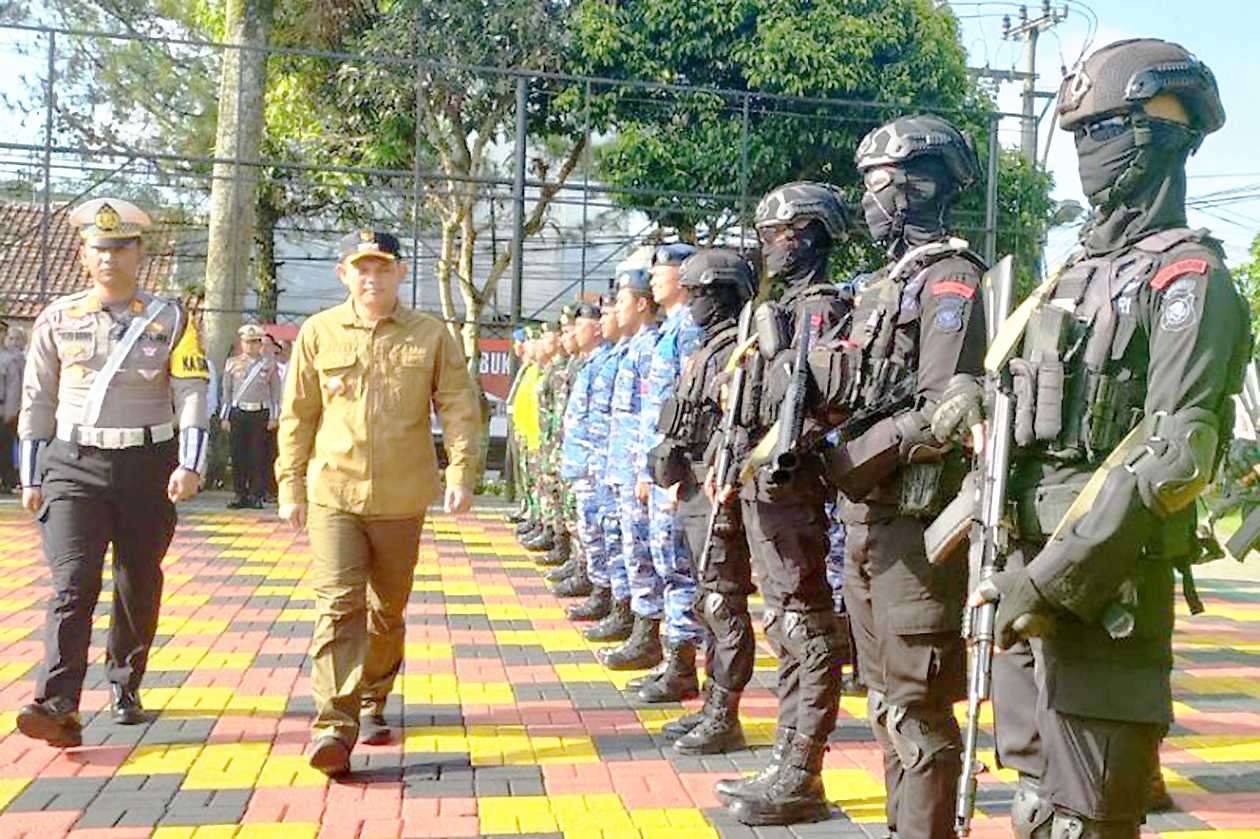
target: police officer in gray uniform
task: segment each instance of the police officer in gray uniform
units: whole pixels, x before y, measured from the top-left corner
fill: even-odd
[[[112,716],[118,723],[137,724],[145,720],[138,693],[156,628],[163,580],[161,561],[175,532],[175,503],[197,494],[207,439],[207,365],[197,335],[178,304],[138,289],[137,278],[143,259],[141,234],[150,221],[145,213],[125,201],[109,198],[90,201],[73,211],[70,221],[81,229],[83,265],[92,283],[88,290],[52,301],[36,320],[26,365],[19,428],[24,508],[37,517],[53,583],[45,636],[45,658],[37,680],[34,702],[19,710],[16,727],[25,735],[64,748],[82,743],[78,710],[106,550],[113,545],[114,603],[106,650],[106,674],[110,684]]]
[[[238,331],[242,352],[228,360],[224,367],[220,405],[221,427],[231,434],[232,460],[235,497],[227,506],[231,509],[262,509],[272,463],[268,457],[269,433],[277,427],[282,388],[281,380],[275,358],[263,349],[264,329],[256,324],[245,324]]]
[[[955,195],[979,178],[978,162],[969,142],[951,124],[933,115],[898,118],[872,131],[857,148],[856,163],[864,182],[863,211],[873,239],[886,246],[891,261],[863,281],[858,289],[849,340],[853,348],[828,356],[829,368],[816,371],[826,404],[842,409],[868,406],[902,404],[861,434],[846,435],[833,457],[834,474],[846,499],[839,515],[846,528],[846,559],[843,592],[868,693],[869,721],[884,754],[888,827],[899,835],[932,838],[954,836],[953,804],[962,744],[951,704],[964,696],[965,662],[960,630],[966,576],[957,569],[929,565],[922,540],[925,525],[956,493],[966,466],[957,447],[939,445],[930,432],[931,414],[952,375],[979,372],[985,344],[983,309],[977,296],[984,263],[964,242],[948,235],[948,212]]]
[[[672,393],[662,405],[658,430],[665,439],[648,453],[649,466],[658,485],[669,488],[678,501],[677,516],[684,531],[693,565],[698,565],[703,556],[713,506],[703,488],[706,474],[713,466],[720,435],[719,383],[737,344],[737,315],[755,291],[755,274],[745,259],[733,250],[711,249],[692,254],[680,265],[679,282],[689,293],[689,308],[694,322],[704,331],[704,344],[690,357]],[[749,554],[738,505],[723,504],[714,525],[711,549],[702,566],[693,570],[699,585],[696,611],[706,627],[705,650],[706,677],[703,708],[664,727],[663,734],[675,738],[674,749],[683,754],[713,754],[744,747],[745,740],[738,715],[741,694],[754,672],[755,647],[747,596],[754,592]]]
[[[1060,126],[1075,136],[1082,185],[1095,211],[1081,235],[1081,247],[1043,291],[1010,367],[1015,398],[1013,465],[1008,493],[1016,511],[1017,542],[1005,570],[980,588],[975,600],[997,600],[996,638],[1005,651],[994,662],[994,706],[999,758],[1024,778],[1012,811],[1015,836],[1096,839],[1137,836],[1162,737],[1172,719],[1170,680],[1175,567],[1186,569],[1197,553],[1195,499],[1207,484],[1231,435],[1233,405],[1251,349],[1247,309],[1230,277],[1220,245],[1204,231],[1186,227],[1186,159],[1225,119],[1213,73],[1182,46],[1153,38],[1115,42],[1096,51],[1063,83],[1058,104]],[[957,397],[943,400],[938,423],[942,436],[960,423],[958,406],[967,400],[960,383]],[[1021,639],[1041,637],[1032,648]]]

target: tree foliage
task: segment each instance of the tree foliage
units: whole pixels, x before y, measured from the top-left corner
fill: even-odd
[[[1253,336],[1260,336],[1260,235],[1257,235],[1251,244],[1248,260],[1233,271],[1233,275],[1236,282],[1249,307],[1251,318],[1251,328]]]

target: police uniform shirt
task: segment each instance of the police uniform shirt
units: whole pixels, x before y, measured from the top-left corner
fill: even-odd
[[[55,300],[39,316],[34,325],[25,368],[19,435],[23,441],[53,439],[59,426],[71,427],[85,425],[89,392],[134,318],[143,318],[155,295],[139,290],[129,302],[103,304],[92,289]],[[135,428],[172,423],[181,428],[205,428],[207,421],[208,368],[195,330],[178,304],[169,300],[138,337],[109,384],[98,417],[91,425],[98,428]]]
[[[243,405],[260,406],[270,411],[271,417],[277,417],[282,394],[281,377],[273,357],[261,354],[255,359],[240,353],[226,363],[223,377],[221,405],[226,411]],[[257,364],[261,367],[251,380],[251,374]],[[250,410],[260,410],[255,407]]]

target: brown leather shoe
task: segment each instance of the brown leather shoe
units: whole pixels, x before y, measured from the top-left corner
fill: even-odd
[[[318,738],[313,742],[309,758],[310,766],[333,778],[344,776],[349,773],[350,748],[338,738],[332,735],[325,735]]]
[[[44,741],[55,748],[73,748],[82,745],[81,725],[77,714],[72,712],[58,712],[41,703],[36,702],[25,706],[17,713],[16,728],[24,735],[30,738]]]
[[[369,745],[386,745],[393,741],[392,730],[383,712],[365,710],[360,717],[360,742]]]

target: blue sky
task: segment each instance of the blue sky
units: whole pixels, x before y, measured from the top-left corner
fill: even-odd
[[[1253,187],[1250,191],[1260,194],[1260,49],[1254,39],[1260,4],[1253,0],[1070,0],[1068,17],[1040,41],[1038,52],[1039,89],[1054,90],[1058,85],[1061,64],[1073,65],[1091,31],[1083,5],[1092,9],[1098,20],[1092,48],[1128,37],[1158,37],[1182,43],[1214,70],[1228,116],[1224,129],[1209,137],[1188,166],[1190,198],[1230,189]],[[990,0],[950,0],[949,4],[958,14],[971,65],[1006,69],[1022,69],[1024,43],[1002,39],[1002,14],[1018,15],[1019,3]],[[1191,211],[1190,224],[1209,228],[1225,242],[1231,265],[1244,259],[1253,237],[1260,231],[1260,199],[1210,209],[1212,213]],[[1083,201],[1070,136],[1056,129],[1047,162],[1056,180],[1056,197]],[[1065,230],[1051,233],[1047,254],[1048,264],[1057,264],[1071,247],[1073,236]],[[1003,84],[999,104],[1004,111],[1019,111],[1019,86]],[[1002,124],[1001,137],[1004,144],[1019,144],[1019,121],[1009,119]],[[1043,120],[1039,143],[1042,155],[1049,132],[1049,117]],[[1029,4],[1030,15],[1040,15],[1040,0]]]

